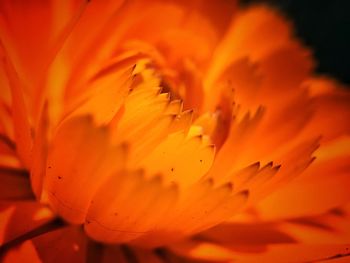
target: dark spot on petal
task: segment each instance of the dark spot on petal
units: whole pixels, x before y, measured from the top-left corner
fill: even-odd
[[[60,176],[57,177],[59,180],[63,178]]]

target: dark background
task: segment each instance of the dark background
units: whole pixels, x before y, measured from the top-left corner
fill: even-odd
[[[318,65],[317,71],[334,77],[343,82],[350,84],[350,0],[242,0],[243,4],[260,3],[267,3],[275,7],[280,10],[292,20],[296,28],[296,32],[305,44],[313,49]]]

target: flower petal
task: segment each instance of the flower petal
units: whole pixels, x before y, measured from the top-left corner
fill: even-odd
[[[115,172],[121,169],[125,164],[125,145],[115,146],[111,145],[106,127],[96,128],[89,116],[70,118],[58,128],[49,150],[46,173],[44,180],[44,194],[43,199],[48,198],[49,202],[59,213],[67,221],[78,224],[83,223],[91,200],[96,191],[105,180]]]
[[[28,174],[26,171],[0,167],[0,200],[7,200],[34,199],[34,197],[30,187],[30,183]]]
[[[146,246],[148,242],[156,242],[158,241],[147,238],[147,236],[158,229],[167,229],[167,225],[163,223],[161,218],[166,219],[172,203],[173,205],[177,198],[177,190],[174,186],[166,188],[162,186],[160,176],[146,181],[141,171],[131,172],[124,171],[110,177],[95,195],[90,206],[85,224],[85,229],[92,238],[109,243],[120,243],[134,241]],[[108,204],[104,201],[108,199]],[[136,240],[141,237],[140,241]]]
[[[165,179],[167,183],[174,182],[179,184],[179,186],[185,188],[192,184],[202,177],[208,171],[212,164],[214,158],[215,148],[211,145],[203,145],[203,140],[201,136],[193,137],[187,137],[181,131],[170,135],[142,160],[141,167],[145,167],[146,171],[150,174],[155,174],[159,173],[165,175]],[[162,160],[161,164],[158,160]]]
[[[255,6],[239,12],[238,12],[221,42],[217,47],[215,52],[213,61],[206,80],[206,88],[210,88],[216,79],[229,64],[236,60],[247,56],[254,61],[258,60],[269,54],[282,46],[290,43],[291,35],[291,26],[274,11],[263,6]]]
[[[12,101],[12,111],[14,131],[14,135],[16,142],[16,148],[19,156],[24,165],[28,168],[30,168],[31,157],[32,139],[31,129],[27,112],[27,106],[25,103],[23,92],[23,85],[16,71],[11,63],[12,62],[7,59],[4,66],[7,72],[8,79],[10,84]]]
[[[40,258],[37,251],[35,247],[31,241],[25,241],[25,242],[19,245],[13,249],[8,251],[4,256],[3,254],[2,262],[5,263],[44,263]]]
[[[73,226],[68,226],[36,237],[31,240],[39,256],[43,262],[70,262],[85,263],[87,255],[87,247],[88,239],[80,228]]]
[[[20,202],[18,201],[16,202],[1,202],[0,225],[0,244],[4,244],[15,239],[20,237],[37,228],[47,223],[53,219],[53,214],[48,208],[33,201],[24,201]],[[25,219],[25,224],[23,220],[23,219]]]
[[[349,172],[349,156],[345,156],[331,159],[323,162],[316,162],[307,169],[302,176],[279,189],[265,200],[261,204],[261,216],[266,219],[295,217],[298,216],[309,215],[321,213],[349,201],[349,194],[348,190],[350,185]],[[275,204],[290,204],[287,206]]]

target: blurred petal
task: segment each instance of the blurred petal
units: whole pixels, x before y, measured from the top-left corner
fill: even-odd
[[[259,206],[261,210],[261,216],[266,219],[295,217],[305,215],[313,215],[321,213],[348,202],[350,198],[348,190],[350,185],[349,170],[349,156],[345,156],[341,158],[333,158],[326,161],[316,162],[307,169],[301,177],[278,190],[265,199]],[[288,206],[284,205],[275,205],[278,204],[288,204]]]
[[[31,129],[27,112],[27,107],[25,103],[23,91],[23,85],[20,80],[18,75],[13,66],[10,60],[7,58],[4,63],[5,71],[6,69],[11,91],[12,103],[12,112],[14,132],[14,136],[16,140],[16,149],[19,156],[24,165],[28,168],[30,168],[31,156],[32,138]]]
[[[34,199],[30,186],[29,176],[26,171],[8,168],[4,168],[0,167],[0,201],[7,200],[33,199]]]
[[[2,261],[4,263],[43,263],[45,262],[41,260],[35,247],[31,241],[26,241],[11,250],[10,250],[3,256]]]
[[[71,262],[84,263],[86,262],[87,244],[88,241],[86,236],[83,232],[81,228],[71,226],[63,228],[35,237],[31,240],[39,256],[43,262]]]
[[[45,206],[33,201],[17,201],[15,202],[1,202],[0,225],[0,244],[4,244],[15,239],[20,237],[40,227],[53,220],[53,215],[51,211]]]
[[[213,61],[206,80],[206,88],[210,88],[213,83],[226,67],[235,60],[240,59],[246,56],[254,61],[258,60],[269,54],[277,49],[291,43],[291,30],[290,25],[275,12],[263,6],[257,6],[238,12],[222,41],[218,46],[215,52]]]

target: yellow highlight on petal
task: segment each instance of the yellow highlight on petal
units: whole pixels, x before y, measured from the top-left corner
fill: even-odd
[[[338,157],[344,155],[349,154],[350,144],[350,136],[345,136],[340,138],[328,145],[326,145],[322,147],[315,152],[315,155],[318,160],[325,160]]]
[[[1,210],[0,217],[0,226],[6,226],[10,223],[11,217],[15,210],[15,207],[13,206],[11,206],[6,209],[2,211]],[[0,245],[4,243],[6,232],[6,227],[1,227],[0,230]]]
[[[223,260],[229,260],[233,258],[233,252],[228,249],[223,248],[222,246],[210,244],[208,243],[203,243],[191,250],[190,255],[196,258],[198,258],[210,260],[218,260],[216,261]]]
[[[49,218],[53,216],[53,212],[48,208],[46,207],[44,207],[40,209],[33,215],[33,220],[35,221],[39,221],[44,219]]]

